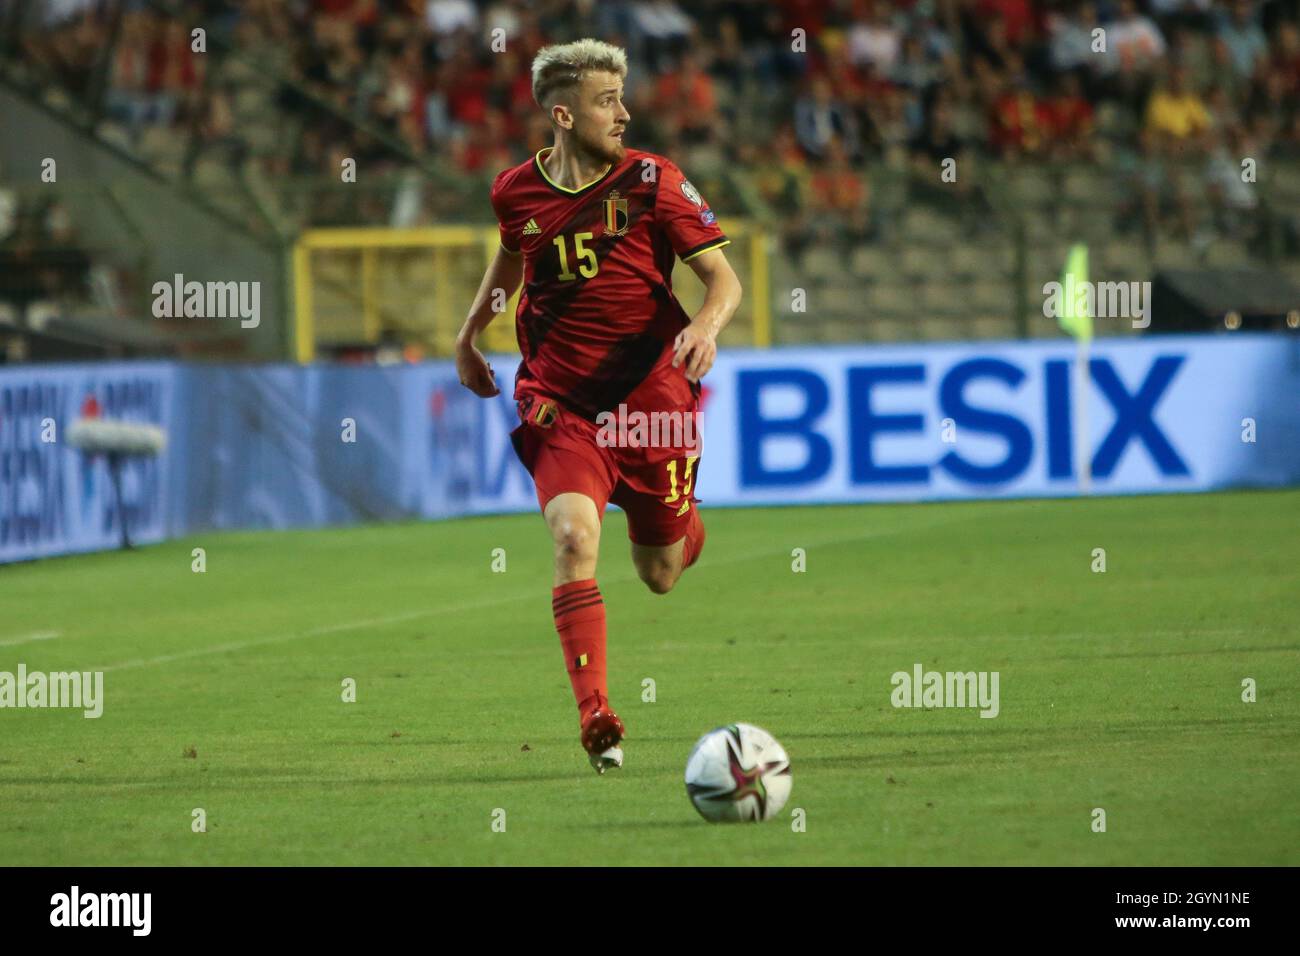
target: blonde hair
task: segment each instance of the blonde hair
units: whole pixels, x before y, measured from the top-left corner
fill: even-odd
[[[553,45],[542,48],[535,57],[531,68],[533,97],[540,107],[548,108],[557,93],[566,92],[580,82],[584,73],[591,71],[604,71],[627,77],[627,56],[623,49],[598,40],[587,38],[564,44]]]

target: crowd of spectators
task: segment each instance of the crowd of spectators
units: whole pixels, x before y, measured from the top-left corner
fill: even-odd
[[[628,143],[670,155],[695,176],[738,171],[788,232],[824,230],[866,241],[882,233],[872,186],[874,171],[886,169],[911,176],[919,194],[940,197],[940,165],[949,158],[968,171],[990,161],[1017,164],[1085,163],[1109,172],[1149,237],[1165,233],[1189,240],[1207,231],[1248,235],[1258,199],[1240,175],[1243,158],[1300,157],[1300,32],[1296,0],[696,0],[201,0],[168,4],[142,0],[50,0],[40,32],[28,31],[28,51],[74,90],[91,91],[97,68],[108,86],[101,102],[107,115],[128,127],[173,126],[209,140],[237,139],[229,89],[205,80],[205,57],[192,51],[190,28],[202,24],[215,42],[263,66],[279,108],[313,117],[275,149],[255,156],[269,176],[337,176],[341,157],[395,169],[412,157],[434,160],[459,173],[486,177],[550,143],[549,124],[531,100],[529,62],[543,44],[591,34],[628,47],[631,66],[624,97],[632,118]],[[974,175],[959,176],[949,194],[978,207],[988,202]],[[120,6],[114,44],[102,41]]]
[[[102,263],[98,267],[91,252],[81,240],[75,225],[71,207],[57,191],[47,189],[19,188],[0,168],[0,324],[29,324],[35,311],[41,315],[62,314],[91,301],[103,303],[117,291],[120,275]]]

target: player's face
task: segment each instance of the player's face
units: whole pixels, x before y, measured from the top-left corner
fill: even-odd
[[[606,72],[592,72],[584,76],[579,86],[573,113],[572,133],[581,148],[604,161],[615,164],[623,160],[626,151],[623,140],[623,134],[630,117],[623,104],[623,81],[617,74]]]

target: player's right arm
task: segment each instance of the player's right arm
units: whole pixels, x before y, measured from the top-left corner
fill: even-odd
[[[462,384],[481,397],[491,397],[500,393],[491,368],[475,344],[477,338],[519,288],[524,272],[523,256],[521,252],[511,252],[500,245],[484,276],[465,322],[457,336],[455,350],[457,371]]]

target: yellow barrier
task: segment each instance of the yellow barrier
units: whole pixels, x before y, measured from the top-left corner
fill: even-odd
[[[313,361],[319,345],[346,346],[374,345],[386,336],[402,344],[418,346],[428,356],[452,355],[455,335],[469,310],[487,262],[495,255],[499,236],[495,227],[442,226],[410,229],[364,228],[313,229],[302,233],[293,250],[296,359],[302,363]],[[740,309],[719,344],[767,347],[772,344],[767,235],[762,229],[747,222],[727,221],[725,230],[733,243],[725,249],[746,290]],[[482,345],[494,352],[517,352],[513,318],[518,295],[483,334]],[[689,314],[703,301],[703,286],[680,261],[673,275],[673,288]]]

